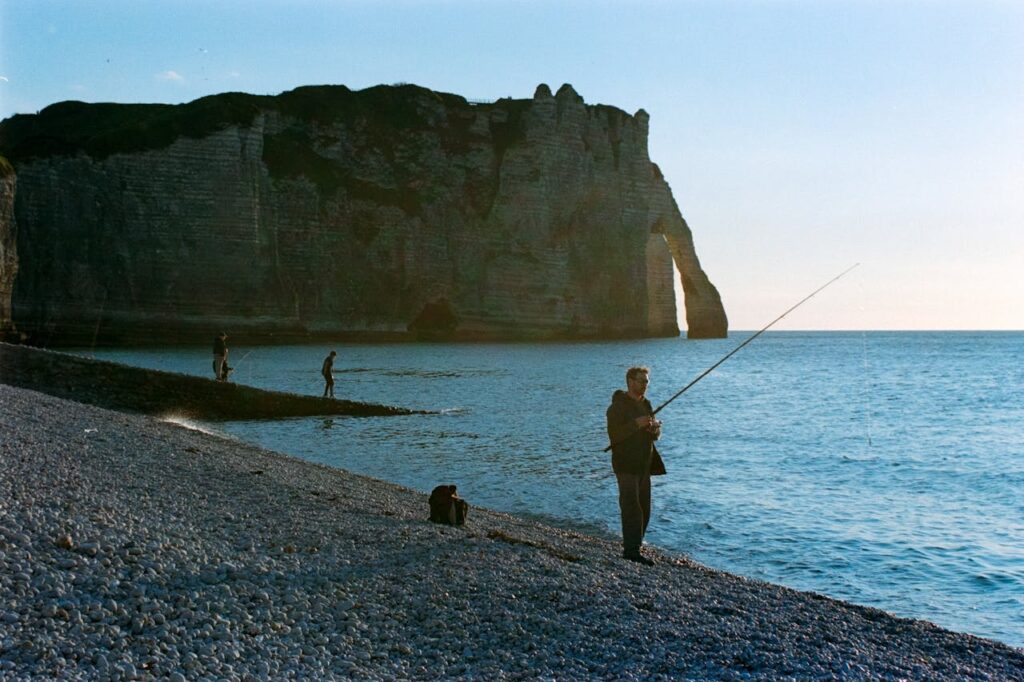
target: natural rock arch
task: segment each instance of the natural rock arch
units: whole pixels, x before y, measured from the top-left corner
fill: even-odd
[[[687,327],[687,337],[692,339],[723,338],[727,336],[728,322],[719,294],[702,269],[695,251],[691,231],[681,216],[676,217],[661,215],[653,223],[648,248],[649,297],[664,297],[664,285],[650,283],[656,276],[660,282],[666,279],[663,274],[667,254],[669,274],[668,281],[672,281],[671,263],[674,263],[679,275],[684,295],[684,305]],[[666,324],[660,320],[651,320],[651,326]],[[649,310],[659,309],[650,300]],[[671,295],[674,301],[674,287],[670,287]]]

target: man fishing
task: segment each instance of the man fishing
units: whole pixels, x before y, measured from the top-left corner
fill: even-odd
[[[608,433],[611,443],[605,450],[612,450],[612,465],[617,478],[623,534],[624,558],[646,565],[653,565],[654,561],[640,554],[640,547],[649,521],[651,508],[650,476],[666,474],[663,462],[653,443],[661,436],[661,424],[654,416],[719,366],[802,304],[858,266],[856,263],[811,293],[740,344],[654,410],[644,396],[649,383],[649,370],[644,367],[632,367],[626,372],[627,392],[618,390],[613,394],[612,403],[606,412]]]
[[[649,370],[645,367],[631,367],[626,374],[627,391],[616,390],[606,414],[608,435],[612,444],[612,465],[617,481],[623,540],[623,558],[645,565],[653,565],[655,561],[642,555],[640,550],[651,513],[651,476],[666,474],[664,464],[654,444],[661,436],[661,423],[655,419],[651,404],[645,396],[649,381]]]
[[[334,361],[337,354],[333,349],[323,361],[321,372],[325,381],[325,385],[323,397],[329,397],[334,398],[334,389],[333,366]]]
[[[213,345],[213,370],[217,380],[226,380],[225,368],[228,352],[226,345],[227,334],[222,331],[214,338]]]

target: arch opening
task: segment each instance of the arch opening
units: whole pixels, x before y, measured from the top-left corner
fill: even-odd
[[[672,278],[676,312],[676,316],[677,326],[682,334],[686,329],[685,302],[685,298],[680,270],[674,259],[672,261]]]
[[[647,333],[653,336],[678,336],[680,332],[678,305],[680,298],[675,289],[675,283],[679,281],[678,273],[671,250],[665,235],[658,232],[652,232],[649,236],[646,249],[646,272],[648,304]]]

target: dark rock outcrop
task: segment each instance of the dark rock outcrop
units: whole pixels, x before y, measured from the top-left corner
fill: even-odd
[[[62,398],[116,410],[169,417],[184,417],[211,420],[273,419],[303,416],[340,415],[359,417],[412,415],[424,412],[389,406],[263,390],[248,386],[162,371],[140,368],[20,345],[0,343],[0,383],[26,388]]]
[[[538,88],[533,98],[472,105],[463,98],[408,86],[380,86],[357,92],[339,86],[305,87],[273,97],[228,93],[177,106],[58,103],[35,115],[18,115],[0,123],[0,147],[19,173],[15,207],[19,261],[13,296],[13,321],[39,343],[103,343],[205,339],[214,328],[230,328],[233,337],[291,339],[310,335],[400,338],[409,336],[466,339],[636,337],[678,335],[672,279],[673,259],[682,274],[689,337],[722,337],[728,329],[719,295],[700,267],[688,228],[662,175],[648,157],[648,115],[641,110],[632,116],[612,107],[586,105],[570,86]]]

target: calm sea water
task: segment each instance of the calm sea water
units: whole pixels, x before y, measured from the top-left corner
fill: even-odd
[[[741,351],[660,413],[665,425],[660,446],[670,475],[654,479],[654,514],[647,541],[714,567],[935,622],[945,627],[1024,646],[1024,333],[768,333]],[[337,397],[442,411],[437,415],[390,418],[315,418],[202,425],[207,428],[286,453],[428,491],[439,483],[455,483],[470,503],[609,534],[619,533],[615,485],[605,447],[604,411],[631,364],[646,364],[653,373],[648,395],[657,406],[750,335],[735,331],[729,340],[689,341],[681,339],[567,344],[339,345],[336,367]],[[319,395],[323,384],[318,372],[328,346],[232,348],[235,381],[271,389]],[[195,349],[95,350],[82,353],[139,366],[210,376],[210,356],[206,341]]]

